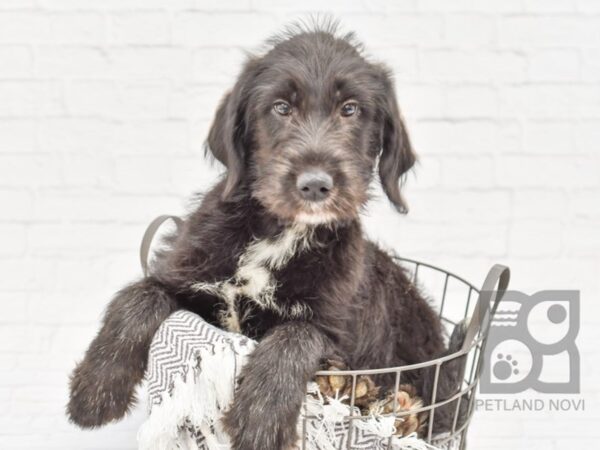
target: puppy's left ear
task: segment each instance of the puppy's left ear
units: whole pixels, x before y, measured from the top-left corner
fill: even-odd
[[[244,177],[247,140],[249,129],[249,93],[250,87],[258,70],[258,60],[250,59],[246,63],[233,89],[224,97],[219,106],[209,132],[205,147],[206,153],[210,154],[227,168],[225,187],[222,196],[223,200],[228,200]]]
[[[414,152],[397,104],[394,86],[387,69],[382,68],[382,75],[384,88],[382,136],[381,143],[382,150],[379,162],[379,173],[382,186],[384,191],[391,202],[399,212],[404,214],[409,210],[401,194],[400,189],[404,176],[412,167],[416,161],[416,156]]]

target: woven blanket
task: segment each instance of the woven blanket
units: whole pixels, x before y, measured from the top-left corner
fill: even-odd
[[[149,354],[148,371],[146,375],[149,399],[149,416],[138,432],[139,450],[167,450],[174,449],[197,450],[230,450],[229,438],[221,426],[220,419],[233,399],[236,379],[248,356],[257,343],[239,334],[226,332],[207,323],[197,315],[186,311],[179,311],[172,314],[161,326],[155,335]],[[324,402],[315,383],[308,383],[306,404],[298,424],[299,436],[306,436],[305,450],[335,450],[343,448],[378,450],[386,448],[424,450],[436,449],[413,435],[402,437],[394,436],[394,418],[371,416],[352,421],[352,427],[344,418],[350,414],[350,407],[338,401]]]

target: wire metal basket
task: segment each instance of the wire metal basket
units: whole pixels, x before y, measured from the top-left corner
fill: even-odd
[[[394,403],[391,415],[395,421],[411,414],[425,413],[428,417],[424,430],[420,433],[425,442],[439,448],[454,448],[465,449],[468,427],[474,412],[475,395],[481,372],[484,353],[492,317],[508,285],[510,274],[508,267],[496,264],[490,269],[481,289],[455,274],[430,264],[406,258],[396,257],[397,262],[409,270],[415,284],[424,287],[427,292],[438,292],[439,300],[433,304],[446,328],[450,329],[462,322],[467,327],[464,341],[460,349],[449,355],[421,363],[389,368],[375,368],[367,370],[326,370],[317,372],[317,376],[342,376],[351,379],[352,387],[349,401],[350,405],[350,414],[343,418],[347,435],[341,448],[356,449],[351,436],[355,430],[354,421],[366,418],[355,411],[357,379],[362,376],[391,376],[395,377],[394,388]],[[432,396],[421,408],[397,412],[396,400],[403,376],[414,371],[434,372]],[[460,384],[452,395],[442,398],[438,397],[438,383],[442,366],[455,362],[461,366]],[[312,420],[319,420],[319,418],[309,415],[305,406],[303,418],[302,449],[307,449],[307,424]],[[443,408],[445,417],[451,414],[450,422],[442,432],[436,429],[436,416]],[[392,449],[393,436],[390,436],[384,448]]]
[[[461,324],[466,326],[463,342],[458,350],[439,358],[419,363],[397,367],[354,370],[318,371],[315,376],[338,376],[347,377],[351,380],[350,413],[342,419],[344,424],[340,450],[369,449],[373,447],[353,445],[352,435],[355,431],[355,421],[366,418],[355,409],[357,379],[366,376],[388,376],[394,380],[392,416],[395,421],[409,415],[424,413],[428,415],[425,429],[420,433],[425,442],[439,448],[464,450],[466,446],[466,436],[474,411],[475,395],[482,369],[483,357],[492,319],[509,282],[510,272],[506,266],[494,265],[489,271],[480,289],[460,276],[430,264],[406,258],[396,257],[397,263],[406,268],[412,276],[413,283],[420,286],[422,291],[429,293],[442,323],[449,330]],[[433,376],[432,394],[423,407],[397,412],[396,399],[403,377],[412,372]],[[168,219],[173,219],[178,227],[183,223],[180,218],[173,216],[160,216],[149,225],[144,235],[140,251],[141,264],[145,275],[148,270],[148,257],[153,236],[161,225]],[[451,395],[438,396],[440,375],[443,366],[452,365],[459,368],[459,384]],[[302,434],[300,448],[308,450],[308,422],[323,419],[309,414],[305,401],[301,420]],[[436,421],[436,415],[448,417],[448,410],[451,414],[449,424],[440,431]],[[391,449],[394,436],[390,436],[383,448]]]

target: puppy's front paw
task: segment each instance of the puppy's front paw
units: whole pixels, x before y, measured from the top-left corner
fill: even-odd
[[[130,405],[134,403],[134,389],[127,376],[120,376],[121,371],[95,370],[85,361],[78,365],[71,376],[70,385],[70,398],[67,407],[67,414],[72,422],[83,428],[95,428],[122,417],[128,412]]]
[[[233,406],[228,410],[223,419],[226,430],[230,436],[233,450],[289,450],[297,440],[296,425],[297,415],[290,414],[289,408],[284,404],[283,397],[280,402],[273,401],[274,397],[270,400],[265,398],[257,398],[253,401],[239,391]]]

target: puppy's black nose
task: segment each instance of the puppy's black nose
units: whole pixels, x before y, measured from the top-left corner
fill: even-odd
[[[309,201],[320,201],[325,199],[329,194],[333,186],[333,178],[324,171],[316,170],[314,171],[310,171],[304,172],[298,176],[296,184],[302,198]]]

